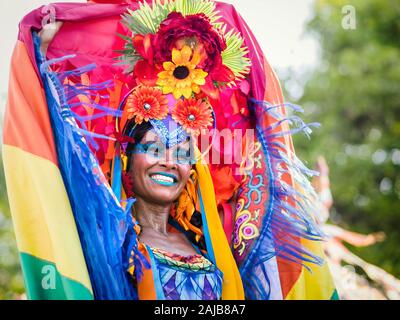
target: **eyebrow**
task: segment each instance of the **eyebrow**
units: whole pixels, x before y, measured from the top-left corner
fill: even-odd
[[[152,140],[150,141],[144,141],[140,144],[153,144],[158,143],[158,141]]]
[[[190,146],[177,146],[176,148],[177,150],[181,150],[190,151]]]
[[[191,150],[191,146],[190,141],[186,141],[181,145],[177,145],[171,148],[168,149],[171,149],[189,151]],[[145,145],[156,144],[158,143],[163,145],[164,146],[165,146],[161,141],[157,140],[152,140],[146,141],[147,140],[143,141],[139,144]]]

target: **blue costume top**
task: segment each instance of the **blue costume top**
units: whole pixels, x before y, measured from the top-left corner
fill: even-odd
[[[152,248],[148,247],[148,251],[150,255],[151,262],[157,295],[157,299],[162,300],[220,300],[222,295],[222,282],[223,276],[221,271],[209,260],[200,253],[195,255],[185,256],[170,253],[160,249]]]

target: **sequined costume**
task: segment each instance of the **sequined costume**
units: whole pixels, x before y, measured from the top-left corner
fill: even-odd
[[[180,255],[170,253],[160,249],[150,248],[151,253],[151,258],[152,266],[158,271],[155,271],[156,276],[155,284],[159,300],[217,300],[221,299],[222,293],[222,287],[223,275],[210,261],[201,254],[194,255],[185,257]]]

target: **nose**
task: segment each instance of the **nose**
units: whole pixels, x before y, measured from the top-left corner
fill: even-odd
[[[174,158],[172,149],[171,151],[169,148],[165,153],[163,157],[160,157],[159,161],[159,165],[169,169],[177,169],[177,164]]]

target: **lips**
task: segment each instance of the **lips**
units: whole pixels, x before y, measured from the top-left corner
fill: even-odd
[[[175,175],[171,174],[163,173],[160,172],[156,173],[150,174],[150,178],[155,182],[162,185],[173,185],[177,183],[178,182],[178,178]]]

